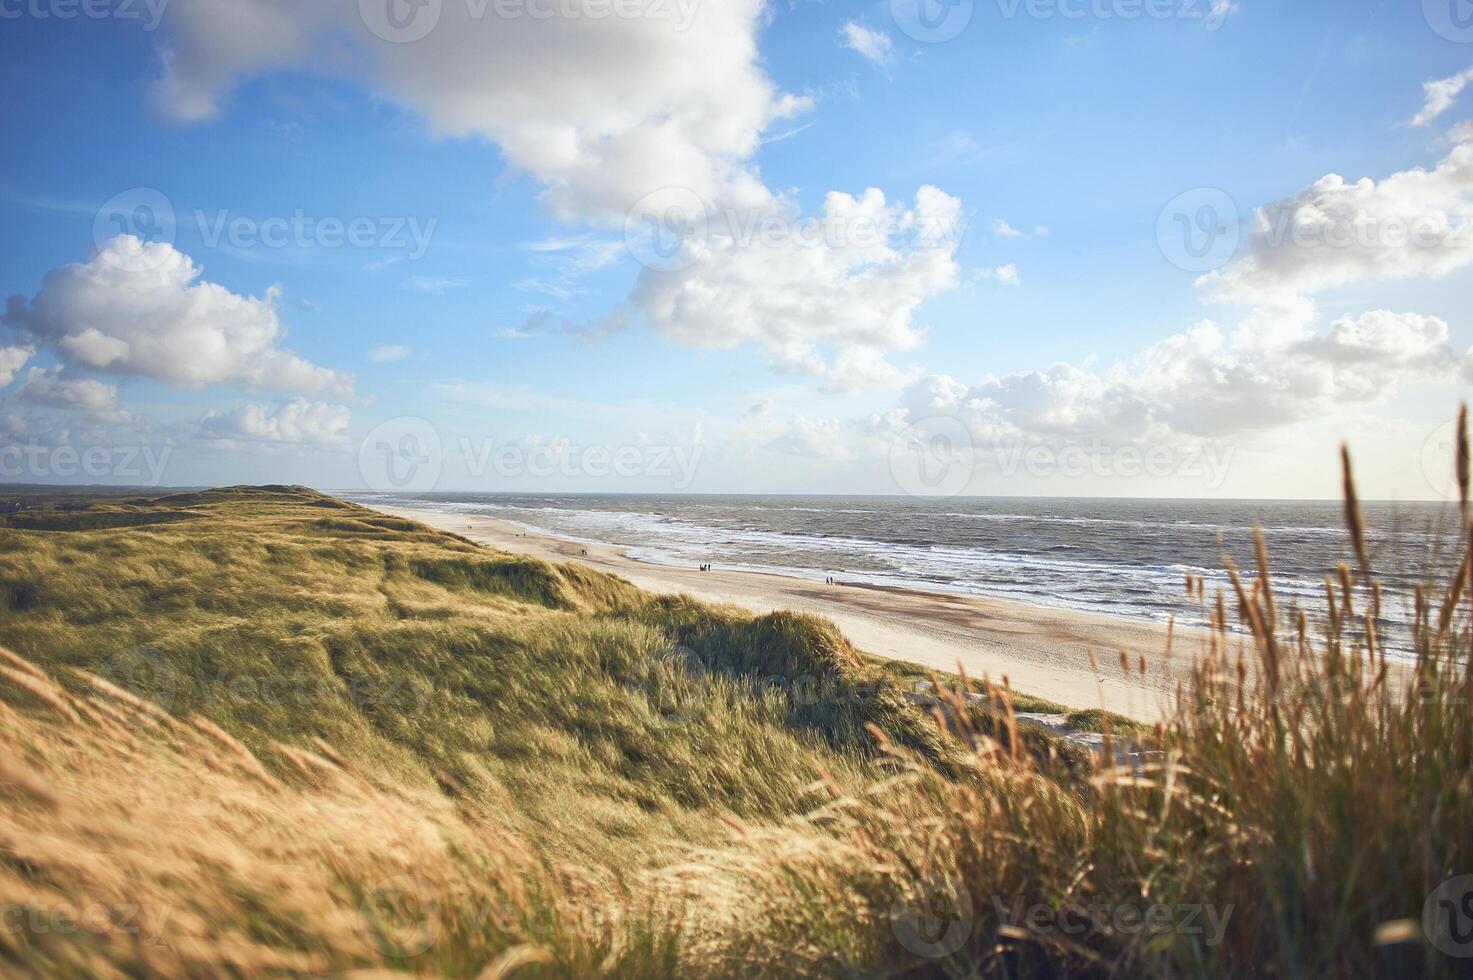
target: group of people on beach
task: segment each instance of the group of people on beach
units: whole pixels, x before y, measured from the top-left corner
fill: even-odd
[[[712,569],[712,565],[708,564],[703,564],[698,567],[699,572],[708,572]]]

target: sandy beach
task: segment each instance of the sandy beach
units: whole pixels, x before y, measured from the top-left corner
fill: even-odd
[[[814,614],[834,621],[857,646],[872,654],[943,670],[956,670],[959,664],[973,677],[1007,678],[1016,690],[1081,710],[1099,707],[1148,722],[1162,717],[1201,640],[1200,634],[1177,629],[1172,658],[1166,658],[1167,634],[1165,626],[1146,621],[1051,608],[998,599],[932,593],[855,583],[831,585],[798,577],[716,568],[707,572],[631,559],[621,547],[563,540],[491,518],[385,506],[381,511],[419,521],[500,550],[523,553],[558,562],[575,561],[618,575],[652,592],[687,594],[708,602],[733,604],[761,614],[784,609]],[[1127,675],[1119,665],[1122,650],[1133,665],[1143,656],[1148,666],[1144,679],[1134,667]],[[1090,651],[1095,651],[1100,671],[1092,669]]]

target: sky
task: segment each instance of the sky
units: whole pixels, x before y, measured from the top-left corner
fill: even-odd
[[[1409,500],[1444,496],[1450,485],[1451,420],[1473,381],[1473,10],[1467,0],[358,0],[0,0],[0,482],[174,486],[297,483],[338,490],[639,493],[722,492],[1321,498],[1339,494],[1338,445],[1350,444],[1363,497]]]

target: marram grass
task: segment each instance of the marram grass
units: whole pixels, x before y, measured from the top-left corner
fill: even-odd
[[[0,971],[53,976],[263,976],[398,972],[496,977],[827,976],[1457,976],[1473,968],[1473,878],[1473,760],[1469,563],[1436,595],[1430,584],[1409,616],[1417,662],[1399,669],[1376,634],[1379,594],[1366,552],[1326,581],[1334,615],[1317,627],[1275,598],[1267,553],[1219,599],[1188,583],[1216,626],[1202,648],[1161,653],[1195,662],[1168,723],[1146,731],[1085,710],[1076,719],[1106,730],[1101,754],[1080,753],[1023,724],[1005,685],[981,708],[949,693],[926,715],[893,671],[865,659],[828,623],[796,615],[757,616],[644,593],[609,575],[499,553],[299,488],[274,487],[42,506],[8,517],[0,535],[0,856]],[[1350,540],[1363,540],[1347,460]],[[1466,498],[1467,450],[1455,462]]]

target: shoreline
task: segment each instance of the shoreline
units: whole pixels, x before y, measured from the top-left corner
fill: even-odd
[[[1014,690],[1078,710],[1103,709],[1149,723],[1167,715],[1179,679],[1184,679],[1204,634],[1192,629],[1176,629],[1173,655],[1167,658],[1167,627],[1154,622],[995,598],[921,591],[866,583],[833,584],[770,572],[685,568],[632,558],[625,546],[570,540],[490,517],[402,507],[371,507],[381,513],[411,519],[503,551],[530,555],[557,563],[578,562],[619,576],[652,593],[684,593],[707,603],[736,605],[759,615],[784,609],[830,618],[858,648],[875,656],[953,672],[961,665],[969,676],[1010,682]],[[1143,678],[1135,665],[1143,656],[1148,670]],[[1128,673],[1119,665],[1122,651],[1132,666]],[[1090,652],[1095,653],[1098,671],[1091,665]]]

